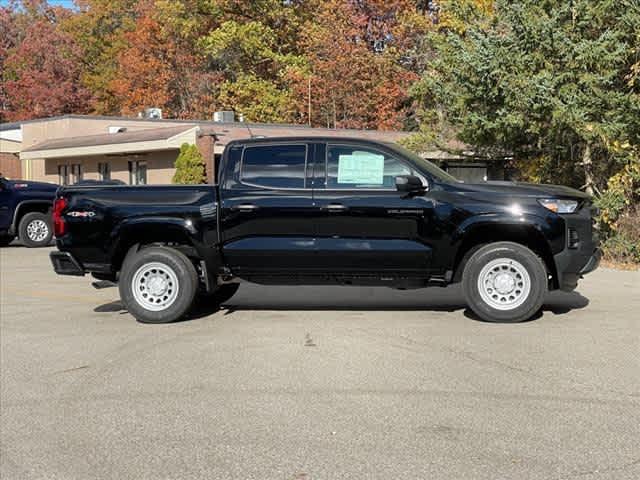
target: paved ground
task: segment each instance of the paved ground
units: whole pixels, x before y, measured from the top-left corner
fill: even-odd
[[[401,292],[364,288],[262,288],[246,284],[221,312],[201,311],[193,319],[176,324],[155,326],[137,324],[120,306],[116,289],[94,290],[88,278],[56,277],[48,264],[48,251],[12,247],[0,250],[1,439],[0,478],[5,479],[330,479],[334,478],[393,479],[640,479],[640,273],[599,270],[584,280],[578,294],[552,294],[540,319],[517,325],[484,324],[465,312],[458,288]]]

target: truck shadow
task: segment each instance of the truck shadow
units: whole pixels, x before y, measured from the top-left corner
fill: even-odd
[[[483,321],[467,307],[459,285],[442,288],[432,288],[402,291],[383,288],[361,287],[266,287],[246,283],[242,285],[237,294],[219,308],[227,315],[231,315],[237,311],[255,310],[312,311],[416,311],[451,312],[462,310],[466,317],[478,321]],[[578,292],[564,292],[556,291],[548,294],[541,312],[535,315],[530,321],[540,318],[544,312],[560,315],[586,307],[590,301]],[[215,313],[220,309],[214,305],[200,304],[193,311],[189,318],[199,318]]]
[[[244,283],[236,295],[221,306],[200,301],[196,303],[184,321],[194,320],[221,312],[225,315],[231,315],[237,311],[260,310],[303,311],[414,311],[451,312],[462,310],[466,317],[478,321],[482,321],[466,305],[459,285],[442,288],[435,288],[401,291],[384,288],[362,287],[269,287]],[[585,307],[589,304],[589,300],[577,292],[556,292],[549,293],[541,311],[529,321],[533,321],[541,317],[544,312],[560,315]],[[121,301],[114,301],[96,307],[94,311],[100,313],[113,312],[127,313]]]

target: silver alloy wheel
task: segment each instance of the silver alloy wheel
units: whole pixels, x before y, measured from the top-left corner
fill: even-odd
[[[34,242],[40,242],[44,240],[48,236],[49,232],[49,228],[45,221],[38,219],[36,219],[30,222],[29,222],[26,228],[27,235],[30,240]]]
[[[529,296],[531,289],[531,280],[529,274],[524,266],[517,261],[509,258],[499,258],[491,261],[484,266],[478,277],[477,286],[482,300],[492,308],[503,311],[512,310],[523,304]]]
[[[133,295],[137,303],[147,310],[154,311],[161,311],[167,309],[174,303],[177,298],[179,290],[179,284],[177,276],[173,269],[167,265],[159,262],[152,262],[141,266],[135,273],[132,279],[131,287]]]

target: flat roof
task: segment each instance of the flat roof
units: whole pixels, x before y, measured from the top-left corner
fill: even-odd
[[[312,127],[302,124],[276,123],[228,122],[218,122],[213,120],[193,119],[174,119],[170,118],[156,119],[134,117],[95,115],[69,114],[54,116],[7,123],[0,123],[0,130],[13,129],[18,128],[23,124],[43,122],[67,119],[97,120],[146,122],[159,124],[166,123],[182,123],[194,125],[226,126],[230,127],[247,128],[287,128],[305,130],[351,132],[379,132],[388,134],[392,133],[401,134],[410,134],[411,132],[384,130],[360,129],[332,128],[326,128]]]
[[[66,137],[48,140],[36,144],[22,150],[22,152],[26,152],[68,148],[118,144],[140,142],[163,140],[167,140],[175,136],[194,128],[193,126],[181,126],[177,127],[167,127],[155,129],[146,129],[103,134],[72,137]]]

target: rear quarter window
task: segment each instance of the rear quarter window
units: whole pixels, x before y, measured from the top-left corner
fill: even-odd
[[[280,188],[284,189],[299,188],[305,188],[307,147],[303,144],[285,144],[281,145],[246,146],[243,153],[240,175],[240,181],[245,184],[269,188]]]

